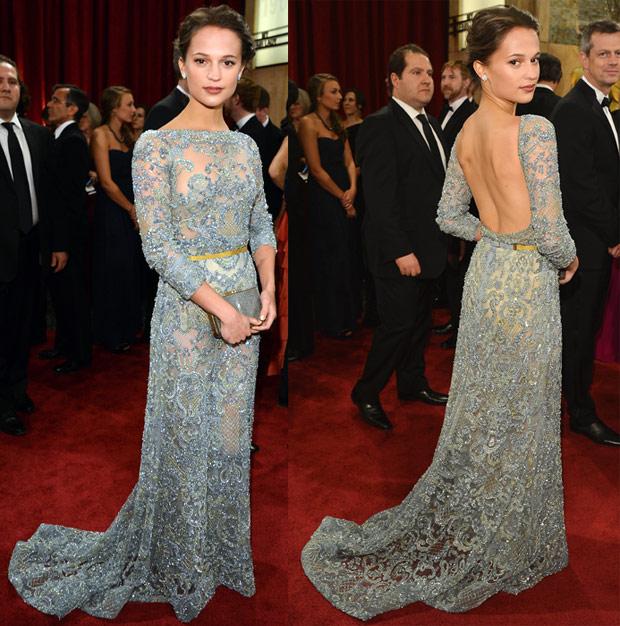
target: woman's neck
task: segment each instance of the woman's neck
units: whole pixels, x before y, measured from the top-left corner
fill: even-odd
[[[224,118],[223,111],[223,105],[211,108],[204,105],[191,96],[188,105],[178,117],[178,123],[174,125],[184,129],[195,130],[207,130],[214,131],[229,130]]]
[[[120,135],[121,130],[123,125],[123,122],[117,117],[113,117],[109,120],[108,125],[112,131],[118,135]]]
[[[329,123],[330,118],[331,110],[319,103],[318,103],[316,108],[316,112],[321,118]]]
[[[360,114],[357,112],[352,114],[348,114],[345,121],[345,125],[346,127],[354,125],[362,122],[362,118]]]
[[[485,114],[498,118],[511,118],[515,116],[516,107],[516,103],[496,97],[483,91],[481,95],[479,106],[479,111]]]

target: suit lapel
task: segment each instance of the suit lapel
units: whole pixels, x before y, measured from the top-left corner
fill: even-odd
[[[425,139],[422,135],[413,121],[400,105],[391,99],[389,105],[390,109],[399,123],[406,128],[417,144],[418,148],[427,160],[432,170],[439,174],[437,168]],[[445,173],[442,171],[440,175],[442,179]]]
[[[584,81],[580,79],[575,86],[590,105],[591,109],[595,115],[605,127],[605,135],[614,149],[614,153],[618,156],[618,148],[611,127],[602,107],[598,101],[595,93]]]

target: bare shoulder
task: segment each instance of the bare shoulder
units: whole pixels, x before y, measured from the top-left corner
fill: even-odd
[[[106,126],[102,125],[94,129],[92,133],[91,142],[95,147],[102,148],[109,148],[110,142],[110,133]]]

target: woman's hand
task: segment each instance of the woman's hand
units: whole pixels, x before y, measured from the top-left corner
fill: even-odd
[[[131,209],[128,211],[130,218],[131,219],[135,229],[139,231],[139,226],[136,212],[135,205],[131,205]]]
[[[226,315],[220,318],[221,324],[221,333],[223,340],[232,345],[242,342],[252,335],[252,318],[239,313],[232,305]]]
[[[356,217],[357,213],[355,208],[352,204],[349,208],[345,208],[345,211],[347,218],[352,219]]]
[[[578,268],[579,264],[578,257],[575,257],[574,259],[568,267],[560,272],[560,277],[559,282],[561,286],[569,282],[573,277]]]
[[[251,332],[254,334],[269,329],[276,317],[276,313],[275,292],[270,290],[265,290],[260,293],[261,309],[259,319],[250,318],[251,328]]]

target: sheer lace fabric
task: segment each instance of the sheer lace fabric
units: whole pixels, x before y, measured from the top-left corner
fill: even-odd
[[[478,226],[484,234],[475,249],[466,278],[451,388],[444,423],[431,466],[399,505],[374,515],[362,524],[327,516],[302,551],[302,566],[313,584],[335,607],[363,620],[419,600],[448,612],[468,611],[499,591],[518,593],[567,565],[560,450],[560,410],[561,342],[557,268],[567,266],[576,252],[562,215],[553,127],[543,118],[525,116],[520,123],[519,151],[531,200],[532,224],[522,232],[502,236],[485,229],[468,211],[471,194],[453,151],[438,212],[438,222],[443,230],[462,238],[474,239]],[[513,243],[535,244],[538,250],[513,250]]]
[[[201,261],[190,261],[188,256],[232,250],[249,242],[254,252],[262,245],[276,245],[263,193],[261,169],[257,148],[250,138],[237,132],[153,131],[143,133],[134,150],[133,172],[136,202],[145,256],[161,277],[153,316],[148,393],[139,481],[106,533],[100,533],[43,524],[28,541],[16,544],[9,568],[9,578],[25,601],[42,611],[62,617],[77,607],[97,617],[114,618],[127,601],[170,602],[181,622],[195,618],[221,584],[249,597],[255,592],[250,541],[249,458],[259,337],[234,347],[212,337],[204,311],[188,299],[205,280],[219,293],[246,288],[257,283],[250,253]]]

